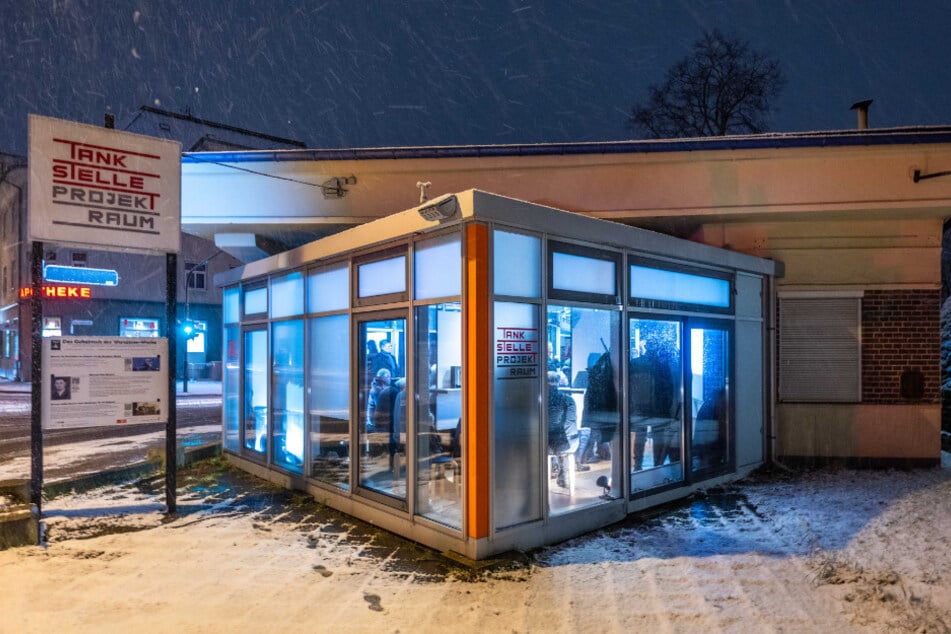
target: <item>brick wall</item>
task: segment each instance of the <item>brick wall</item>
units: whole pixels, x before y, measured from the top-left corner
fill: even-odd
[[[937,403],[941,401],[940,388],[940,290],[920,290],[866,291],[862,300],[862,386],[863,402],[882,404],[917,402]],[[919,400],[910,401],[901,397],[901,374],[910,370],[920,371],[924,377],[924,397]]]

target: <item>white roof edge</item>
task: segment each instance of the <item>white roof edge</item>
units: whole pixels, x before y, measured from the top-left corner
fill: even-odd
[[[471,189],[440,196],[414,207],[343,231],[225,272],[215,276],[215,285],[223,286],[277,272],[296,269],[316,260],[327,259],[353,251],[462,223],[467,219],[481,219],[541,233],[548,233],[556,238],[577,240],[618,250],[636,251],[649,255],[764,275],[775,275],[777,262],[643,229],[475,189]],[[442,221],[426,220],[419,211],[454,197],[459,205],[455,217]],[[565,231],[556,231],[563,226]]]

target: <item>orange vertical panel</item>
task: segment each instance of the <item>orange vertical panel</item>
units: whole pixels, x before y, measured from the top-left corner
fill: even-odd
[[[490,336],[488,227],[480,224],[469,224],[466,229],[466,370],[464,378],[466,390],[467,431],[466,435],[467,529],[470,538],[484,538],[489,536],[489,489],[490,485],[489,428],[490,415],[489,390],[490,370],[489,366],[491,343]]]

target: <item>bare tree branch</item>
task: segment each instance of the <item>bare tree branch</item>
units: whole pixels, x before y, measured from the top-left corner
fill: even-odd
[[[766,119],[773,102],[785,84],[778,62],[764,53],[750,50],[748,44],[738,39],[726,37],[717,30],[706,33],[692,45],[691,53],[668,70],[663,84],[649,86],[647,101],[633,106],[628,123],[634,131],[645,137],[664,138],[707,136],[763,132],[768,129]]]

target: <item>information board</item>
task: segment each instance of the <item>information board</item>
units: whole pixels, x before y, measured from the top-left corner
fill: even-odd
[[[163,422],[168,421],[168,341],[164,338],[82,337],[52,337],[43,340],[42,415],[43,429],[53,429]]]

